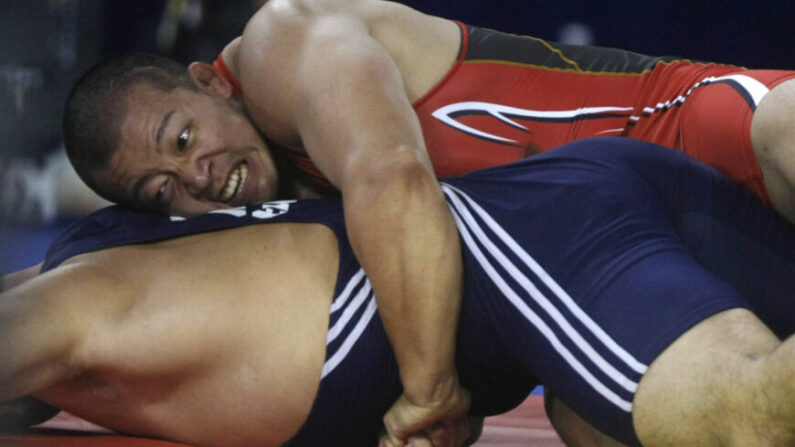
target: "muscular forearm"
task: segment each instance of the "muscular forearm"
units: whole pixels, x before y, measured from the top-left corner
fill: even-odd
[[[400,160],[391,164],[391,171],[370,184],[362,181],[343,190],[347,222],[354,251],[373,284],[384,325],[395,352],[407,396],[420,401],[433,398],[438,381],[454,373],[455,335],[460,307],[462,272],[458,234],[454,223],[435,178],[411,162],[404,163]]]

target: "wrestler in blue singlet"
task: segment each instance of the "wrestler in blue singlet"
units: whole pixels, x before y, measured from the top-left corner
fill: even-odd
[[[602,138],[582,141],[512,164],[443,180],[443,187],[461,235],[466,279],[458,335],[457,364],[462,382],[473,394],[472,414],[489,415],[504,412],[521,402],[536,383],[542,383],[599,429],[626,444],[639,445],[632,424],[632,404],[637,384],[652,361],[683,332],[708,317],[729,308],[751,308],[782,337],[795,332],[795,230],[748,193],[715,171],[675,151],[627,139]],[[97,213],[68,229],[50,249],[45,270],[79,253],[120,245],[147,242],[258,223],[309,222],[326,224],[337,235],[340,247],[340,263],[327,340],[327,354],[320,388],[309,418],[288,445],[376,445],[382,416],[401,392],[397,367],[381,324],[369,282],[354,257],[347,239],[338,199],[275,203],[214,213],[186,220],[111,208]]]

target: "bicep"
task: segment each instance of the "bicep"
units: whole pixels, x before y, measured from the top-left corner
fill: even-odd
[[[339,35],[334,31],[320,32],[318,39],[326,42],[308,53],[300,68],[300,82],[304,89],[296,120],[304,146],[321,170],[325,169],[331,180],[339,186],[352,164],[360,170],[362,165],[393,164],[389,162],[399,149],[411,151],[411,155],[430,168],[418,119],[408,99],[400,71],[387,51],[362,28]],[[366,163],[351,163],[360,158],[366,159]]]
[[[366,22],[352,14],[340,13],[284,19],[279,22],[281,41],[274,34],[274,24],[270,24],[270,35],[248,41],[248,47],[240,55],[249,62],[264,58],[260,54],[270,54],[270,61],[260,60],[260,66],[269,76],[249,77],[251,88],[247,89],[244,78],[244,89],[256,96],[247,93],[247,107],[250,103],[256,123],[267,133],[274,128],[290,128],[319,169],[339,188],[354,158],[367,158],[367,163],[353,163],[364,166],[386,164],[395,148],[407,148],[430,170],[419,122],[407,96],[400,71],[388,52],[370,35]],[[252,63],[245,71],[249,73],[261,72]],[[269,115],[267,110],[277,110],[280,116]],[[273,122],[282,122],[278,127]]]

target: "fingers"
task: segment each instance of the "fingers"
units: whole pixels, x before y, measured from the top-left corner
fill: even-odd
[[[482,424],[482,418],[474,418],[464,417],[448,424],[438,424],[420,433],[416,433],[409,436],[404,441],[391,437],[387,434],[383,435],[379,443],[379,447],[455,447],[468,446],[474,443],[479,436]]]
[[[402,447],[407,437],[413,433],[421,432],[423,428],[422,423],[425,422],[425,416],[423,409],[415,407],[408,402],[404,395],[401,395],[392,407],[386,414],[383,419],[389,440],[393,445],[388,447]]]
[[[459,386],[456,387],[445,400],[434,402],[430,404],[415,404],[404,394],[400,396],[392,407],[385,415],[383,420],[387,433],[379,440],[379,447],[402,447],[406,446],[433,447],[458,447],[471,444],[471,439],[477,439],[479,432],[474,435],[470,420],[467,415],[471,399],[468,392]],[[477,425],[478,432],[481,426]]]
[[[393,441],[388,435],[384,435],[380,438],[378,446],[381,447],[402,447],[406,444],[395,441]]]
[[[410,447],[438,447],[439,445],[433,443],[428,437],[421,435],[412,435],[406,440],[408,441],[407,445]]]
[[[400,446],[413,447],[438,447],[438,445],[432,443],[430,439],[426,436],[417,434],[408,437],[405,443],[396,443],[390,440],[390,439],[387,435],[383,435],[379,443],[379,447],[396,447]]]

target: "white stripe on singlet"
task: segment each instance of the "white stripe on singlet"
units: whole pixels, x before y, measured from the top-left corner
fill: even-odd
[[[347,331],[346,339],[336,348],[336,351],[327,353],[328,358],[324,364],[322,372],[322,379],[330,373],[343,361],[360,337],[367,325],[371,321],[377,310],[375,299],[370,283],[361,267],[349,280],[343,290],[336,298],[330,309],[331,315],[341,311],[340,315],[329,329],[326,340],[327,349],[331,349],[330,345],[341,335]],[[357,320],[353,320],[354,315],[364,307],[364,309]],[[353,291],[359,286],[358,293]]]
[[[647,370],[647,366],[638,361],[617,343],[582,310],[574,301],[528,253],[484,210],[466,194],[454,187],[444,184],[442,188],[450,199],[455,218],[466,245],[487,273],[491,280],[526,319],[537,328],[567,363],[596,391],[624,411],[631,412],[632,404],[610,389],[610,385],[601,382],[577,356],[584,356],[614,382],[626,391],[634,392],[638,384],[622,373],[599,354],[571,324],[556,306],[563,305],[597,340],[635,372],[642,374]],[[520,284],[526,294],[545,311],[547,315],[537,315],[511,287],[479,247],[478,243],[482,244],[500,268],[504,269],[513,280]],[[578,350],[573,353],[555,334],[549,325],[558,326]],[[517,267],[502,253],[497,244],[512,252],[522,260],[525,268]],[[545,295],[533,284],[533,280],[540,282],[554,294],[555,302]],[[480,224],[485,226],[497,236],[496,242],[486,235]],[[473,209],[477,216],[470,213],[463,201]]]

